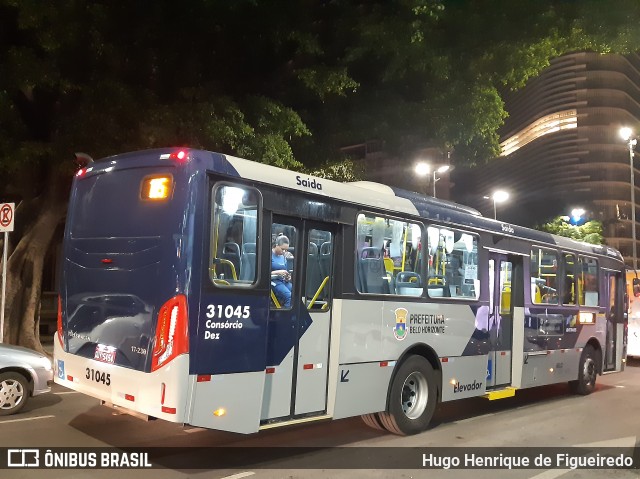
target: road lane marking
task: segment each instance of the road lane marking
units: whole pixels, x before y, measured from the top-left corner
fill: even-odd
[[[56,395],[74,394],[79,394],[79,392],[77,391],[64,391],[62,392],[58,392],[52,393]]]
[[[15,422],[19,422],[35,420],[42,419],[53,418],[56,416],[52,415],[48,415],[46,416],[41,416],[25,418],[17,419],[6,420],[0,421],[0,424],[10,423]]]
[[[255,474],[255,472],[247,471],[245,472],[244,472],[228,476],[226,476],[220,479],[240,479],[251,476]]]

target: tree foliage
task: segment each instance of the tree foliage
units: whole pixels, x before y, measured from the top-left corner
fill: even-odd
[[[588,221],[581,225],[573,225],[568,222],[565,217],[560,216],[538,227],[539,230],[580,241],[598,245],[604,244],[603,231],[603,227],[601,222],[594,220]]]
[[[350,182],[362,180],[364,176],[363,166],[347,158],[339,161],[329,162],[315,168],[307,170],[308,174],[335,181],[342,182]]]
[[[131,150],[171,145],[200,147],[288,168],[319,168],[332,175],[331,163],[342,159],[338,148],[372,139],[381,140],[388,151],[401,157],[424,143],[454,150],[458,161],[483,162],[498,152],[498,129],[506,115],[502,98],[503,89],[517,88],[562,53],[582,49],[610,52],[635,51],[640,45],[635,19],[640,16],[640,4],[634,0],[617,0],[615,9],[600,0],[390,0],[301,0],[297,1],[203,0],[138,2],[86,0],[43,2],[36,0],[0,0],[0,178],[0,200],[18,201],[17,230],[12,234],[7,323],[10,341],[32,346],[38,342],[36,316],[43,256],[57,223],[64,218],[70,177],[74,167],[72,152],[82,151],[98,157]]]

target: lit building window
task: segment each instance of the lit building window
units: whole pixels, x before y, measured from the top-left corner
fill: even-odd
[[[566,129],[577,128],[577,111],[574,109],[554,113],[538,119],[517,133],[500,144],[501,150],[501,156],[507,156],[536,139],[547,134]]]

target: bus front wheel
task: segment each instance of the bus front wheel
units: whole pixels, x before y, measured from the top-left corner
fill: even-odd
[[[435,411],[437,396],[436,374],[430,363],[422,356],[414,355],[407,358],[399,367],[394,377],[391,387],[387,412],[377,413],[380,421],[388,431],[400,435],[411,435],[424,431],[428,426]]]
[[[580,358],[578,379],[569,382],[571,392],[575,394],[586,395],[590,394],[595,388],[598,371],[598,367],[599,353],[590,345],[586,345]]]

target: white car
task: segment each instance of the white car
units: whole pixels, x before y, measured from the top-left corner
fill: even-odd
[[[0,416],[17,413],[24,407],[30,397],[49,392],[53,379],[53,372],[50,359],[44,355],[26,348],[4,344],[0,344]]]

